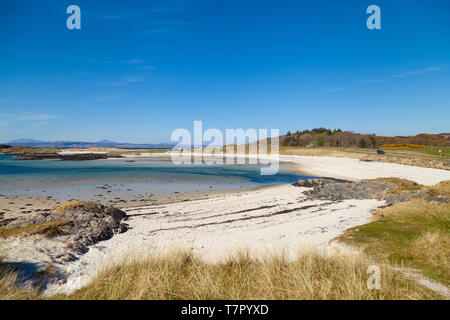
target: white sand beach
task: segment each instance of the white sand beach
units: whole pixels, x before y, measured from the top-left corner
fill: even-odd
[[[70,292],[82,286],[95,276],[102,265],[122,256],[128,252],[145,252],[149,250],[161,252],[170,247],[187,248],[209,261],[218,261],[242,249],[249,250],[250,254],[256,256],[269,250],[276,251],[285,250],[288,255],[304,245],[326,247],[330,241],[347,229],[367,223],[373,211],[386,202],[377,200],[344,200],[340,201],[310,200],[302,192],[308,189],[289,185],[278,185],[216,196],[205,199],[176,201],[169,203],[126,208],[130,229],[123,233],[114,235],[110,240],[102,241],[90,247],[87,253],[79,256],[77,260],[58,267],[60,271],[68,275],[66,284],[50,284],[46,293]],[[357,181],[363,179],[382,177],[397,177],[412,180],[425,185],[431,185],[450,179],[450,171],[376,162],[366,162],[354,159],[326,157],[280,156],[280,161],[291,161],[298,170],[307,174]],[[11,239],[3,240],[0,246],[6,260],[38,263],[43,260],[42,252],[55,245],[38,236],[29,241]],[[167,157],[167,154],[139,155],[139,157]],[[38,254],[33,254],[37,245],[41,247]]]
[[[150,250],[161,252],[168,248],[178,247],[191,250],[208,261],[218,261],[244,249],[254,256],[263,252],[285,250],[287,255],[305,246],[327,245],[329,241],[347,229],[365,223],[373,210],[385,202],[376,200],[347,200],[338,202],[315,200],[308,200],[302,192],[307,189],[288,185],[270,187],[209,199],[181,202],[127,209],[131,229],[124,233],[115,235],[112,239],[91,246],[89,252],[81,256],[79,260],[66,265],[66,271],[69,275],[67,284],[60,286],[51,286],[47,292],[69,292],[86,284],[102,265],[129,252],[143,252]]]
[[[383,162],[377,162],[373,161],[369,162],[357,159],[332,157],[320,156],[321,157],[301,156],[280,156],[280,161],[290,161],[296,164],[299,169],[312,175],[355,181],[365,179],[369,179],[393,177],[411,180],[421,184],[429,186],[434,185],[442,181],[450,180],[450,170],[445,170]]]
[[[450,180],[450,170],[446,170],[384,162],[366,161],[352,158],[321,156],[296,156],[282,155],[274,156],[237,154],[230,157],[253,159],[259,159],[263,161],[271,161],[290,162],[296,166],[296,171],[311,175],[322,177],[327,177],[352,181],[358,181],[364,179],[371,179],[387,177],[394,177],[411,180],[424,185],[430,186],[438,183],[442,181]],[[141,157],[166,158],[170,157],[170,153],[161,153],[145,154],[138,155],[129,155],[126,157]],[[192,156],[203,156],[199,153],[193,153]]]

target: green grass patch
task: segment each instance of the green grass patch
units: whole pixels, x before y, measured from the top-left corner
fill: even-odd
[[[430,155],[438,157],[440,156],[439,151],[439,150],[443,150],[441,154],[442,158],[449,158],[450,156],[450,146],[423,146],[422,148],[400,147],[386,148],[382,148],[388,153],[405,153],[409,154],[411,153],[420,155],[429,156]]]
[[[65,219],[58,219],[47,222],[26,225],[24,226],[17,226],[9,228],[5,227],[0,228],[0,238],[5,238],[24,235],[29,235],[42,234],[47,237],[51,237],[65,233],[64,227],[68,226],[72,221]]]
[[[365,253],[376,258],[388,259],[390,262],[401,266],[418,268],[426,275],[448,285],[450,284],[450,268],[449,264],[450,254],[450,204],[446,203],[439,204],[418,200],[413,200],[404,203],[400,203],[377,211],[375,221],[365,225],[353,228],[344,233],[338,240],[362,247]]]

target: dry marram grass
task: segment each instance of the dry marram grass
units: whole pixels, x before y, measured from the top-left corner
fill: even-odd
[[[405,280],[387,265],[380,265],[382,274],[382,290],[368,290],[366,283],[368,276],[366,269],[374,262],[359,254],[346,255],[338,254],[331,255],[315,251],[301,252],[296,259],[288,261],[285,257],[271,254],[262,259],[256,260],[243,253],[225,262],[214,264],[207,263],[187,252],[179,251],[160,256],[148,256],[144,258],[131,254],[118,264],[105,267],[90,284],[68,296],[56,296],[62,299],[420,299],[432,297],[428,292],[414,284]]]

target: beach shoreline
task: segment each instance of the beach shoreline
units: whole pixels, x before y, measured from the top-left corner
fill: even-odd
[[[384,162],[369,161],[362,159],[340,157],[320,156],[280,155],[239,154],[223,155],[217,157],[200,153],[191,153],[192,157],[198,157],[211,160],[227,158],[261,160],[266,162],[271,161],[288,162],[292,167],[284,166],[284,170],[296,173],[320,177],[324,177],[352,181],[359,181],[365,179],[387,178],[392,177],[410,180],[420,184],[431,186],[443,181],[450,180],[450,170],[439,169]],[[168,152],[164,153],[154,153],[135,155],[125,155],[123,156],[130,159],[135,158],[154,158],[170,159],[171,153]]]
[[[302,247],[329,248],[330,241],[350,228],[367,223],[375,210],[387,204],[384,200],[374,199],[357,199],[325,200],[310,198],[304,192],[310,189],[287,184],[260,187],[244,190],[235,190],[220,193],[204,192],[196,196],[186,194],[151,202],[133,203],[123,206],[119,201],[118,206],[126,212],[129,229],[125,232],[116,234],[111,238],[89,246],[87,252],[78,256],[76,260],[57,265],[58,274],[64,275],[64,281],[50,282],[46,287],[45,294],[69,293],[83,286],[95,277],[105,262],[120,258],[131,252],[142,254],[151,250],[161,253],[174,247],[186,248],[210,262],[216,262],[235,253],[245,250],[253,257],[261,256],[269,251],[282,251],[290,255]],[[411,180],[424,185],[432,185],[445,180],[450,180],[450,172],[443,170],[384,163],[367,162],[354,159],[323,157],[279,156],[278,161],[289,162],[290,170],[324,177],[354,181],[387,177],[396,177]],[[56,242],[40,236],[26,238],[11,238],[0,240],[0,248],[5,254],[6,261],[38,264],[45,260],[52,261],[51,254]],[[60,204],[53,199],[47,199],[53,210]],[[34,253],[36,246],[48,249],[46,253]],[[152,153],[151,158],[167,158],[169,154],[157,155]],[[143,159],[149,155],[134,156],[129,158]],[[23,201],[32,201],[29,197]]]
[[[308,189],[289,185],[280,185],[203,199],[131,208],[127,208],[127,224],[131,227],[128,231],[116,235],[112,238],[89,247],[89,251],[74,262],[70,262],[64,266],[64,271],[68,276],[65,285],[49,286],[47,294],[62,293],[69,293],[88,283],[107,261],[118,259],[129,253],[144,255],[150,251],[154,253],[162,253],[171,248],[184,248],[210,262],[218,262],[233,254],[244,251],[256,258],[270,251],[282,251],[293,256],[300,249],[306,247],[328,247],[328,242],[349,228],[366,223],[374,210],[386,202],[375,199],[332,201],[308,199],[302,192]]]

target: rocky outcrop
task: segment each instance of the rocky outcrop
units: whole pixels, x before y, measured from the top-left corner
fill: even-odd
[[[77,201],[62,206],[58,209],[47,213],[40,213],[36,215],[12,221],[0,228],[0,250],[4,263],[17,272],[18,276],[17,285],[21,287],[42,290],[53,284],[61,285],[67,281],[67,266],[69,262],[77,260],[88,251],[89,246],[111,238],[117,233],[125,232],[129,226],[123,221],[127,218],[126,213],[116,208],[91,202]]]
[[[76,202],[63,206],[59,209],[49,213],[42,213],[26,218],[16,220],[9,224],[8,227],[47,223],[53,221],[68,221],[65,224],[46,232],[45,237],[65,241],[68,245],[68,250],[70,254],[83,254],[88,250],[88,246],[104,240],[110,239],[116,233],[121,233],[127,231],[127,224],[123,222],[126,218],[126,212],[111,206],[106,206],[96,203],[95,202]]]
[[[310,199],[314,199],[338,201],[350,199],[372,199],[385,200],[389,205],[395,203],[408,201],[414,199],[423,199],[428,201],[441,202],[449,202],[449,198],[442,196],[434,196],[423,190],[405,190],[399,189],[397,184],[389,181],[369,180],[362,180],[358,182],[338,182],[327,179],[309,179],[300,181],[294,186],[313,188],[304,192]]]
[[[46,153],[32,152],[30,153],[26,153],[22,155],[16,157],[16,159],[21,160],[35,160],[54,159],[58,159],[64,161],[76,161],[89,160],[106,159],[109,157],[107,153],[90,153],[68,154],[61,154],[49,152]],[[115,157],[120,157],[120,155],[118,156],[116,155]]]
[[[333,183],[334,181],[330,179],[320,178],[316,178],[318,179],[313,179],[299,180],[298,182],[294,183],[294,186],[311,188],[314,187],[320,187],[330,183]]]
[[[62,157],[57,153],[52,153],[50,152],[46,153],[32,152],[30,153],[25,153],[21,155],[14,157],[18,160],[34,160],[53,159],[59,159]]]
[[[76,161],[91,160],[106,159],[108,158],[108,154],[102,153],[89,153],[85,154],[81,154],[61,155],[61,157],[60,159],[64,161]]]
[[[314,199],[329,200],[336,201],[350,199],[382,199],[384,194],[395,188],[395,184],[388,182],[363,180],[359,182],[329,183],[315,186],[314,189],[306,191],[305,194]]]

